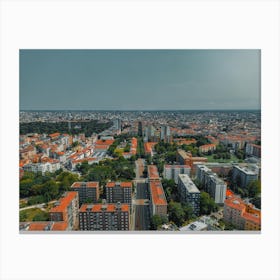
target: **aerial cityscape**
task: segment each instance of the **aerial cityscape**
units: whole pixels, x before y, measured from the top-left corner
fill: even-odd
[[[86,231],[117,231],[173,233],[179,232],[188,233],[214,231],[220,232],[239,231],[261,231],[261,130],[259,50],[89,50],[85,51],[65,50],[20,50],[19,170],[19,232]]]

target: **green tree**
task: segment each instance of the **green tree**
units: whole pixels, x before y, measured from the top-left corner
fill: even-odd
[[[212,212],[214,212],[218,210],[218,208],[214,201],[210,196],[208,193],[202,191],[200,197],[200,214],[203,215],[205,214],[208,215]]]
[[[171,201],[168,205],[169,220],[174,222],[177,226],[181,226],[184,223],[185,219],[185,213],[181,204],[180,203]]]

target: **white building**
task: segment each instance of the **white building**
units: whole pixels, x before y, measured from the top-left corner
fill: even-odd
[[[222,204],[223,204],[226,197],[226,184],[222,179],[218,178],[217,174],[211,171],[207,166],[203,165],[197,165],[196,178],[201,184],[205,191],[214,199],[215,203]]]
[[[177,185],[178,183],[178,178],[179,174],[186,174],[190,176],[190,172],[191,170],[190,166],[186,165],[164,165],[164,168],[163,177],[167,179],[173,179]]]

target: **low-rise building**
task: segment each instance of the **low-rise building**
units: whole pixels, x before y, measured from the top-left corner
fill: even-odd
[[[248,204],[244,202],[241,198],[231,195],[225,200],[224,205],[224,220],[229,223],[233,224],[237,229],[244,230],[253,230],[257,231],[261,230],[261,210],[254,208],[252,204]]]

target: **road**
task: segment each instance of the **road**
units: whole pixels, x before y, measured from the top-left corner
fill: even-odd
[[[47,211],[44,209],[44,205],[45,206],[49,203],[54,203],[58,201],[56,200],[52,200],[54,201],[51,201],[47,203],[43,203],[29,206],[21,208],[20,207],[19,211],[35,208],[39,208],[44,211]]]
[[[148,184],[144,183],[137,183],[136,188],[135,212],[135,230],[149,230],[150,224],[150,216],[149,203]]]

